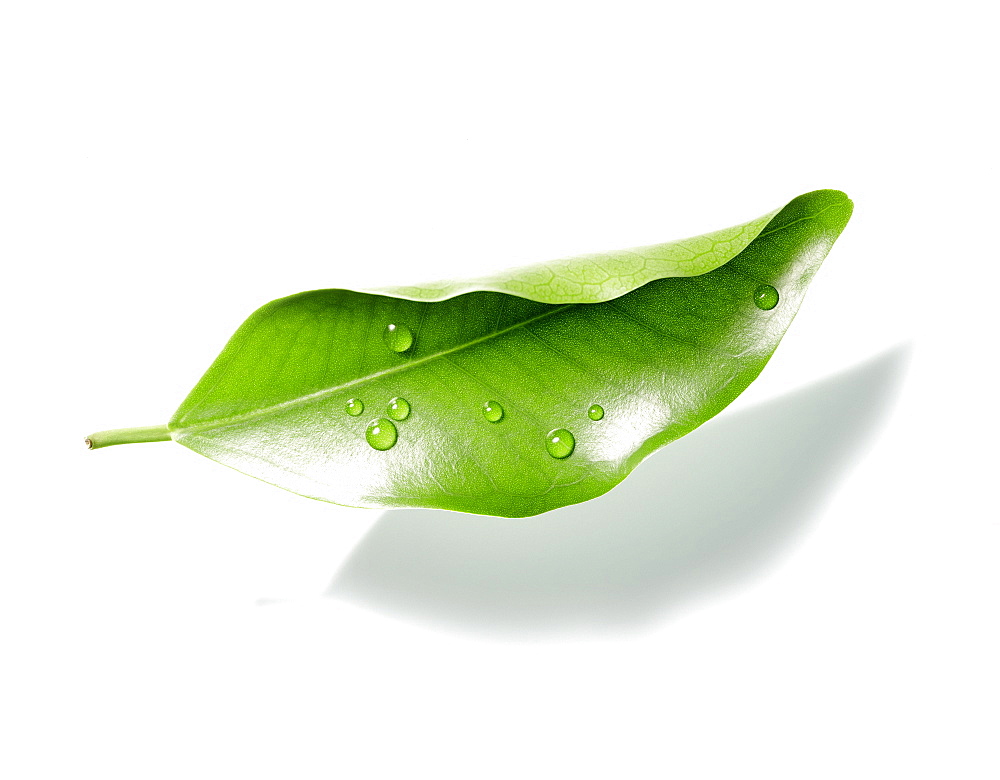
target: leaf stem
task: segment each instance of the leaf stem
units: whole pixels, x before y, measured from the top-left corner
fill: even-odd
[[[166,441],[171,440],[171,433],[166,425],[157,426],[128,428],[102,431],[92,434],[85,439],[88,449],[97,449],[114,445],[136,443]]]

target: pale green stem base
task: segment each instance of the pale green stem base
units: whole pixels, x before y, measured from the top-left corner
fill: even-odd
[[[122,444],[167,441],[172,440],[167,425],[159,426],[130,428],[101,431],[91,435],[85,440],[88,449],[95,449]]]

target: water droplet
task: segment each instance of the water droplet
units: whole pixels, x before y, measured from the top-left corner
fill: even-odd
[[[362,414],[364,410],[364,403],[359,399],[352,398],[348,400],[345,406],[345,411],[352,416],[358,416]]]
[[[412,347],[414,339],[413,333],[408,326],[400,324],[389,324],[384,333],[384,340],[387,346],[392,350],[399,353],[405,352]]]
[[[546,438],[546,449],[551,456],[558,459],[562,459],[567,457],[573,452],[575,445],[575,440],[571,432],[565,429],[557,429],[550,432]]]
[[[397,440],[397,430],[394,424],[389,420],[382,417],[371,422],[366,430],[365,435],[367,441],[374,449],[383,451],[392,448]]]
[[[779,293],[772,285],[761,285],[755,290],[753,298],[755,304],[759,309],[766,310],[771,310],[779,303]]]
[[[504,409],[498,402],[490,400],[483,405],[483,415],[489,422],[496,423],[501,421],[504,416]]]
[[[601,420],[604,416],[604,409],[600,405],[594,404],[588,410],[588,415],[590,419],[596,421]]]
[[[387,412],[389,416],[394,420],[401,421],[407,419],[411,411],[411,407],[408,401],[400,397],[396,397],[390,400]]]

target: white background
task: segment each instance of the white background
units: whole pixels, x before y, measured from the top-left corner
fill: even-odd
[[[12,778],[689,778],[998,777],[998,695],[996,445],[996,63],[987,3],[830,3],[89,3],[9,2],[0,25],[4,399],[3,446],[1,775]],[[392,284],[691,236],[749,219],[817,187],[845,189],[857,206],[781,348],[758,382],[714,421],[650,459],[616,491],[591,503],[518,522],[427,512],[384,513],[315,503],[243,476],[167,442],[86,452],[82,438],[96,429],[164,423],[245,316],[272,298],[319,287]]]

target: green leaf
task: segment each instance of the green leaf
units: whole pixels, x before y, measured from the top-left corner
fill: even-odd
[[[692,238],[650,246],[579,256],[509,269],[499,274],[458,281],[450,280],[411,286],[367,290],[392,297],[423,301],[440,301],[470,292],[489,291],[505,293],[544,303],[559,304],[599,303],[616,298],[656,279],[696,276],[716,269],[743,251],[777,214],[776,210],[749,222]]]
[[[800,196],[778,211],[744,225],[686,241],[554,262],[476,280],[370,292],[319,289],[275,301],[258,310],[242,325],[166,427],[94,434],[91,446],[171,438],[205,456],[301,495],[352,506],[437,508],[503,516],[528,516],[592,498],[611,489],[651,452],[697,427],[729,404],[761,371],[796,313],[809,282],[850,217],[852,204],[842,192],[823,190]]]

